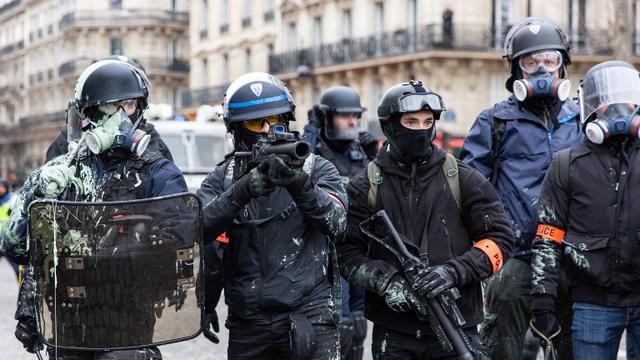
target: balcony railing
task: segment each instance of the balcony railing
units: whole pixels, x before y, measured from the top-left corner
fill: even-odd
[[[34,115],[23,117],[20,118],[19,123],[20,128],[28,128],[32,126],[36,126],[46,122],[57,123],[63,124],[66,120],[65,111],[58,111],[49,113]]]
[[[2,48],[0,48],[0,56],[3,56],[15,51],[22,49],[24,46],[24,42],[25,41],[21,40],[17,42],[6,46]]]
[[[413,30],[409,29],[402,29],[392,32],[373,35],[364,38],[348,39],[335,43],[277,54],[269,56],[269,71],[276,74],[280,73],[293,72],[301,65],[305,65],[312,69],[342,64],[360,62],[372,59],[396,56],[433,50],[477,51],[502,53],[502,43],[500,34],[493,34],[488,26],[458,25],[454,27],[452,32],[443,32],[441,24],[431,24]],[[572,53],[597,55],[611,53],[611,49],[609,35],[604,31],[592,31],[571,41]]]
[[[60,18],[59,23],[59,29],[62,30],[75,26],[97,26],[101,25],[106,26],[129,24],[135,25],[142,24],[169,24],[185,26],[188,25],[189,14],[185,12],[179,12],[164,10],[140,9],[112,9],[100,11],[87,11],[67,13]]]
[[[229,84],[226,84],[221,86],[203,88],[187,91],[181,93],[182,101],[182,106],[185,108],[199,106],[205,104],[217,104],[221,103],[225,92]]]
[[[160,72],[173,72],[186,75],[189,70],[189,64],[183,60],[175,59],[151,58],[135,58],[145,69],[149,75]],[[74,76],[78,75],[88,66],[98,59],[80,58],[76,58],[63,63],[58,68],[58,76],[61,77],[73,75]]]
[[[6,3],[1,6],[0,7],[0,14],[18,6],[21,2],[21,0],[13,0],[11,1]]]

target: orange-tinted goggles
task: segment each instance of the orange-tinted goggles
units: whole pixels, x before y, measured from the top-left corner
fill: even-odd
[[[270,126],[280,123],[281,123],[281,118],[278,116],[268,116],[270,117],[266,117],[254,120],[246,121],[243,124],[246,129],[253,132],[261,132],[262,129],[265,122],[268,122]]]

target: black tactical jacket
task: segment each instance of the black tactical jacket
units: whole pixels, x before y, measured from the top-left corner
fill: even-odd
[[[556,295],[559,267],[563,265],[568,275],[573,301],[620,307],[640,306],[640,223],[640,142],[630,140],[623,145],[596,145],[587,141],[570,149],[569,167],[559,167],[559,153],[554,157],[543,183],[538,217],[540,224],[552,226],[565,233],[561,243],[551,241],[551,236],[542,236],[548,240],[543,241],[538,237],[534,245],[533,272],[533,293]]]
[[[369,210],[367,199],[370,185],[365,169],[351,181],[347,189],[350,203],[349,207],[347,232],[344,242],[338,244],[340,272],[351,284],[365,289],[365,315],[369,320],[395,331],[419,337],[432,332],[430,325],[419,321],[413,312],[397,313],[390,309],[379,294],[391,278],[403,268],[392,254],[380,245],[367,237],[360,231],[359,224],[381,209],[385,210],[410,251],[416,255],[427,254],[430,265],[449,264],[455,268],[460,281],[459,288],[462,298],[457,301],[468,326],[475,326],[483,320],[480,280],[492,275],[493,268],[486,254],[473,246],[474,242],[484,239],[490,239],[496,243],[501,253],[503,262],[507,260],[513,241],[513,236],[503,207],[494,189],[486,178],[466,164],[459,162],[459,175],[462,210],[458,209],[441,167],[446,155],[442,150],[435,148],[430,161],[413,167],[401,165],[392,159],[386,144],[374,161],[381,168],[383,181],[378,188],[375,212]]]
[[[346,195],[338,173],[334,166],[326,160],[312,154],[305,163],[304,170],[310,174],[310,191],[305,192],[304,198],[294,201],[286,189],[278,186],[269,196],[254,198],[245,206],[237,205],[232,196],[233,158],[229,158],[207,176],[198,192],[204,206],[203,213],[205,241],[226,232],[228,243],[223,256],[223,265],[225,299],[229,309],[229,323],[269,323],[285,318],[290,312],[301,312],[331,305],[330,258],[330,244],[327,238],[336,238],[342,235],[346,226]],[[215,272],[215,264],[208,264],[208,268]],[[208,287],[220,286],[209,280]],[[208,291],[208,296],[219,296]]]

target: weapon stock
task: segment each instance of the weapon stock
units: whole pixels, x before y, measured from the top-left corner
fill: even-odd
[[[442,347],[447,351],[453,350],[458,354],[459,359],[470,360],[485,358],[482,355],[472,349],[470,342],[462,328],[465,322],[461,313],[454,301],[461,296],[457,289],[452,288],[436,298],[418,297],[428,305],[429,313],[427,318],[419,318],[423,321],[429,321]],[[406,270],[409,267],[422,267],[426,266],[419,258],[409,252],[396,230],[385,211],[382,210],[360,224],[360,229],[368,236],[377,242],[396,256]],[[390,236],[396,248],[385,241]]]

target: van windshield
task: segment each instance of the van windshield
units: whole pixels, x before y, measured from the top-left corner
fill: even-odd
[[[173,158],[173,161],[178,168],[182,170],[188,168],[188,164],[186,147],[183,143],[180,134],[163,134],[162,139],[165,143],[169,149]]]
[[[226,137],[218,137],[202,135],[196,135],[195,138],[194,164],[193,165],[194,170],[212,171],[216,164],[223,160],[225,155],[227,152],[227,141]]]

